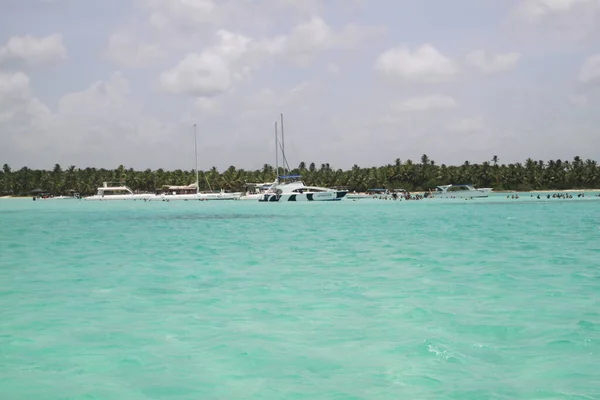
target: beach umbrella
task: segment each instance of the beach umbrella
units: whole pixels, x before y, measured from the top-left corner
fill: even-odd
[[[45,193],[44,192],[42,189],[38,188],[33,190],[30,192],[33,194]]]

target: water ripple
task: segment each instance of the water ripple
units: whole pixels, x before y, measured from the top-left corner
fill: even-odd
[[[48,399],[72,398],[275,399],[287,398],[360,399],[432,398],[436,399],[599,398],[597,363],[600,352],[600,239],[598,201],[386,202],[342,202],[337,204],[179,203],[141,203],[34,202],[17,200],[1,204],[0,220],[0,386],[9,398]]]

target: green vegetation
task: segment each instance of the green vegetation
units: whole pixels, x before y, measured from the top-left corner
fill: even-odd
[[[364,168],[354,165],[350,170],[332,169],[329,164],[322,164],[318,167],[313,163],[308,165],[302,161],[296,169],[287,173],[302,175],[306,183],[329,187],[344,186],[350,190],[363,191],[369,188],[403,188],[409,190],[422,190],[445,184],[470,183],[478,187],[492,187],[496,190],[553,190],[587,188],[600,188],[600,168],[596,161],[576,157],[571,161],[551,160],[546,162],[527,159],[524,163],[500,164],[497,156],[480,164],[472,164],[467,161],[461,166],[438,165],[425,154],[418,163],[408,160],[403,162],[398,158],[395,163],[379,167]],[[34,170],[24,167],[17,171],[12,171],[10,165],[4,164],[0,176],[0,194],[27,195],[35,188],[57,195],[73,190],[84,195],[93,194],[103,182],[122,182],[134,190],[153,191],[163,185],[187,185],[195,181],[195,171],[177,171],[154,170],[137,171],[120,166],[113,170],[91,168],[81,169],[71,166],[64,170],[57,164],[52,171]],[[273,180],[275,175],[274,167],[265,164],[261,170],[248,171],[232,166],[220,173],[215,167],[208,171],[200,171],[200,189],[209,189],[242,190],[245,182],[268,182]]]

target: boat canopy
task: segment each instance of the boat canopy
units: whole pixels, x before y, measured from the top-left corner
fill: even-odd
[[[278,176],[279,179],[291,179],[299,178],[303,177],[300,175],[281,175],[283,176]]]
[[[383,192],[387,191],[387,189],[377,188],[373,188],[371,189],[366,190],[369,192]]]

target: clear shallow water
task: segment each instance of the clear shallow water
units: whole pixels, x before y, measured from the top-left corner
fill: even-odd
[[[485,200],[377,201],[327,203],[265,204],[250,202],[175,202],[169,203],[0,200],[0,390],[2,399],[557,399],[600,399],[600,201],[596,199],[506,200],[504,195]]]

